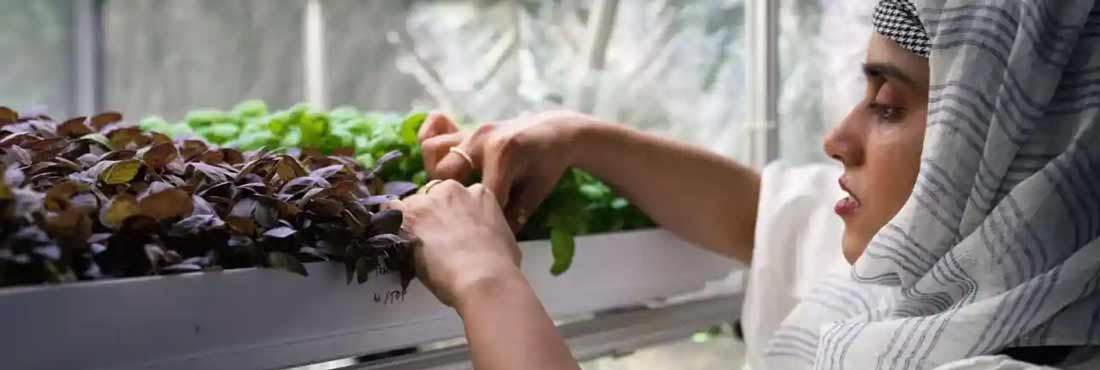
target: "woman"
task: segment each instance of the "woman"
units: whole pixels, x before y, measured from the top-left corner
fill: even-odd
[[[838,183],[849,195],[834,206],[844,223],[842,255],[855,266],[844,279],[827,279],[783,321],[760,360],[760,368],[1023,368],[1031,362],[1069,366],[1098,357],[1086,346],[1100,344],[1100,184],[1100,147],[1100,103],[1095,81],[1100,75],[1100,16],[1092,0],[1047,2],[929,1],[916,5],[897,0],[880,1],[864,70],[868,78],[865,98],[825,140],[825,151],[845,167]],[[436,116],[420,132],[427,167],[434,178],[464,179],[475,167],[483,172],[483,183],[468,188],[454,181],[431,184],[424,194],[393,205],[405,211],[407,228],[423,240],[417,251],[421,280],[445,303],[454,306],[464,321],[475,364],[479,369],[533,368],[572,369],[577,367],[518,268],[519,255],[511,230],[517,229],[568,166],[581,168],[611,184],[665,228],[712,251],[754,264],[772,250],[755,250],[765,198],[774,184],[734,162],[691,147],[576,114],[560,112],[528,116],[462,133],[444,118]],[[1043,347],[1036,358],[1027,348]]]

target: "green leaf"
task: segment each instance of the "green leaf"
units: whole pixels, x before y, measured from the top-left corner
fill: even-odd
[[[370,153],[362,153],[364,154],[357,155],[355,159],[365,168],[371,168],[375,165],[375,160],[374,156]]]
[[[550,270],[552,275],[557,276],[568,270],[571,265],[575,252],[575,242],[573,233],[560,227],[551,228],[551,249],[554,260]]]
[[[329,134],[325,138],[325,144],[333,146],[328,149],[346,148],[353,148],[356,144],[354,135],[345,127],[341,126],[342,127],[332,127]]]
[[[140,160],[134,159],[130,159],[114,163],[107,167],[99,176],[99,180],[104,183],[110,185],[129,183],[136,175],[140,169],[142,164]]]
[[[361,136],[369,138],[374,130],[373,124],[368,120],[364,117],[360,116],[347,121],[344,123],[349,131],[357,136]]]
[[[579,189],[582,194],[591,200],[596,200],[607,197],[611,196],[611,190],[607,186],[602,183],[598,182],[590,182],[588,183],[584,183],[579,186]]]
[[[261,131],[247,134],[238,137],[237,142],[239,149],[246,150],[252,150],[264,147],[271,147],[278,146],[279,142],[275,135],[267,131]]]
[[[242,102],[233,108],[232,115],[238,118],[238,119],[263,116],[268,114],[268,106],[261,100],[249,100]]]
[[[290,112],[278,112],[272,116],[268,122],[267,127],[268,130],[275,135],[279,135],[280,136],[286,134],[290,126]]]
[[[370,139],[369,135],[365,135],[357,134],[354,138],[354,146],[356,150],[356,154],[370,154],[369,146],[370,144]]]
[[[192,128],[204,127],[212,124],[216,122],[222,122],[231,121],[232,119],[229,115],[224,112],[216,110],[199,110],[197,111],[193,111],[188,114],[185,119],[186,124]]]
[[[173,138],[185,135],[192,135],[196,134],[189,126],[181,124],[176,124],[172,126],[171,124],[167,134]]]
[[[302,143],[301,135],[300,131],[296,130],[292,130],[284,134],[280,143],[280,147],[286,148],[290,148],[299,147]]]
[[[329,120],[326,114],[322,112],[309,112],[299,123],[301,134],[301,142],[302,146],[320,148],[322,145],[325,135],[329,133]]]
[[[425,171],[421,170],[412,176],[411,181],[419,186],[422,186],[426,184],[427,180],[427,175]]]
[[[375,134],[368,142],[367,150],[376,157],[380,157],[388,152],[392,151],[401,147],[402,145],[401,141],[398,135],[392,131],[385,129],[376,130]]]
[[[416,145],[418,133],[420,127],[428,115],[424,113],[415,113],[406,118],[402,123],[400,127],[400,137],[403,143],[407,145]]]
[[[147,131],[154,131],[163,132],[168,130],[170,124],[167,121],[160,117],[152,116],[154,117],[148,117],[140,121],[139,126],[142,130]]]
[[[88,141],[96,143],[109,150],[112,148],[109,140],[105,135],[98,133],[88,134],[83,136],[78,140],[83,141]]]
[[[330,111],[330,117],[335,121],[337,120],[342,121],[351,119],[362,115],[357,108],[349,106],[341,106],[337,107]]]
[[[303,103],[293,105],[287,112],[288,116],[288,121],[289,125],[293,127],[300,125],[301,121],[303,120],[310,109],[308,105]]]
[[[208,139],[217,143],[222,143],[237,137],[237,136],[240,131],[239,127],[231,123],[217,123],[205,128],[204,127],[206,134],[203,136]]]

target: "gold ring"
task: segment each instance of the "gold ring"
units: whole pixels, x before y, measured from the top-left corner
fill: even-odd
[[[418,192],[420,194],[428,194],[429,191],[435,186],[443,182],[443,181],[438,179],[434,179],[427,182],[423,187],[422,186]]]
[[[452,147],[448,150],[452,153],[455,153],[462,157],[466,162],[470,165],[471,169],[476,169],[475,163],[471,155],[465,151],[457,147]]]

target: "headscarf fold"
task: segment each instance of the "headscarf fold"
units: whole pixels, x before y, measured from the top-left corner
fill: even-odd
[[[1100,8],[1094,0],[930,0],[916,2],[913,7],[929,37],[931,77],[927,128],[919,174],[913,193],[897,216],[874,237],[848,277],[827,280],[793,311],[769,344],[765,359],[771,369],[962,369],[1014,347],[1100,345],[1100,51]]]

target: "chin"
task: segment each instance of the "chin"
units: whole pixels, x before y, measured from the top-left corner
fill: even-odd
[[[844,257],[850,264],[854,264],[860,257],[863,253],[869,241],[864,238],[858,237],[845,233],[842,242],[842,253]]]

